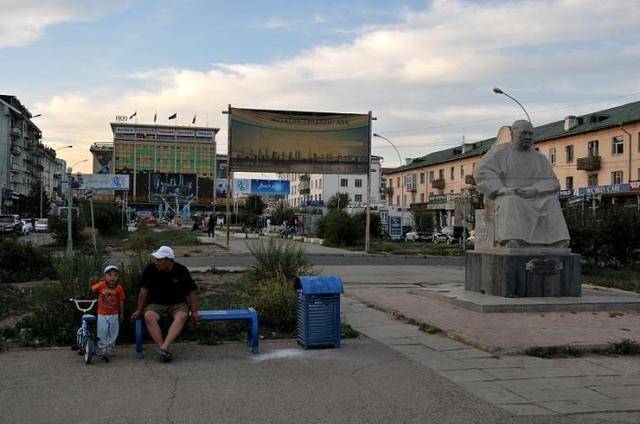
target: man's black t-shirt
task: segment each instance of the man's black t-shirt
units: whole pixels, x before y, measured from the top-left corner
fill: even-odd
[[[197,286],[193,280],[187,268],[179,263],[174,263],[173,268],[169,271],[159,271],[153,262],[145,268],[142,275],[140,283],[140,288],[147,288],[149,292],[148,297],[149,303],[165,305],[172,305],[178,303],[186,303],[188,294],[192,291],[197,290]]]

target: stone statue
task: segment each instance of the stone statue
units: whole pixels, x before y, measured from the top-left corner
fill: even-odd
[[[557,196],[560,186],[551,166],[546,158],[532,148],[533,127],[529,121],[519,120],[513,124],[511,132],[511,142],[494,146],[485,155],[475,168],[474,175],[478,190],[485,195],[486,213],[485,217],[487,225],[493,225],[493,238],[496,245],[511,248],[537,247],[567,248],[570,238]]]

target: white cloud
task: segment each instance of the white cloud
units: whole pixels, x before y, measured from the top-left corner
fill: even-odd
[[[635,0],[620,0],[608,3],[592,0],[578,0],[490,2],[438,1],[421,11],[403,11],[395,24],[361,30],[350,43],[317,47],[284,60],[261,64],[243,63],[217,64],[207,71],[169,69],[138,71],[129,76],[139,81],[138,90],[126,92],[66,94],[43,100],[33,109],[44,112],[41,124],[46,136],[70,138],[82,134],[88,139],[109,140],[111,136],[108,124],[115,115],[138,111],[139,120],[150,122],[155,111],[163,118],[176,111],[185,120],[197,112],[200,122],[208,115],[210,124],[222,127],[220,138],[223,152],[227,119],[219,113],[229,104],[246,107],[363,112],[373,110],[378,119],[375,124],[377,132],[392,134],[404,157],[416,156],[462,139],[463,134],[472,138],[493,136],[500,125],[520,116],[517,107],[489,90],[498,84],[525,103],[537,123],[560,119],[567,113],[583,113],[608,104],[586,105],[569,110],[546,110],[567,104],[580,104],[596,99],[640,91],[640,84],[635,69],[640,58],[637,35],[630,30],[640,18]],[[374,142],[374,152],[383,154],[389,163],[396,161],[393,150]],[[85,157],[88,150],[75,149],[70,153]],[[411,128],[424,128],[420,131],[391,131]],[[451,125],[469,121],[466,125]]]
[[[0,48],[24,46],[37,40],[42,36],[42,32],[49,26],[66,22],[90,20],[123,7],[127,2],[118,1],[114,2],[93,2],[89,0],[0,0]]]

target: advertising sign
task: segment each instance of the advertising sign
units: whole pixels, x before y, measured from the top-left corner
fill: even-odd
[[[231,108],[229,119],[231,136],[230,141],[230,155],[233,171],[338,174],[366,174],[368,169],[368,160],[370,148],[370,114],[342,114],[319,112],[303,112]]]
[[[237,194],[251,194],[251,181],[253,180],[247,179],[234,179],[234,193]]]
[[[399,216],[389,216],[389,227],[388,225],[389,231],[389,236],[393,239],[398,239],[402,238],[401,217]]]
[[[196,197],[197,193],[197,174],[164,173],[151,173],[149,179],[149,201],[174,200],[176,197],[179,200],[187,200]]]
[[[595,194],[608,193],[622,193],[627,192],[631,189],[629,184],[615,184],[613,185],[607,185],[588,187],[584,187],[578,188],[576,194],[581,195]]]
[[[86,190],[90,189],[97,190],[129,190],[129,175],[125,174],[83,174],[72,176],[71,184],[73,189],[82,190]],[[61,188],[64,193],[67,189],[67,181],[63,180],[61,183]]]
[[[225,178],[217,178],[216,181],[216,197],[218,198],[225,197],[227,196],[228,188],[228,180]]]
[[[252,194],[263,195],[282,195],[282,196],[290,194],[290,182],[286,180],[272,180],[252,179],[250,189]]]

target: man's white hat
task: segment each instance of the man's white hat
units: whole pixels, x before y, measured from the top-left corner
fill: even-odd
[[[175,254],[173,250],[173,249],[168,246],[162,246],[155,252],[151,255],[157,259],[160,259],[167,258],[174,259],[175,258]]]

